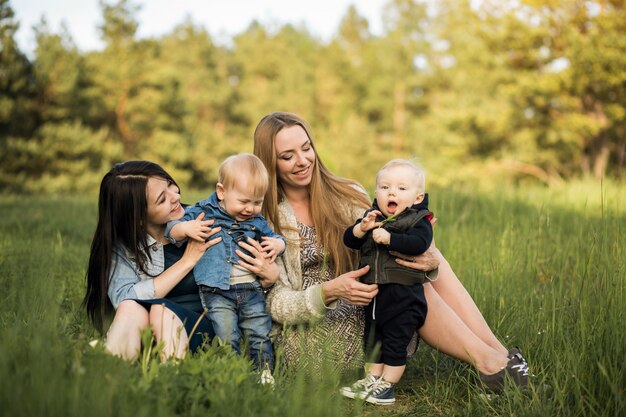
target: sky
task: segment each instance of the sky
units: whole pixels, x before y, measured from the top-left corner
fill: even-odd
[[[368,19],[371,33],[378,34],[382,31],[382,9],[387,0],[175,0],[134,0],[133,4],[138,4],[142,7],[137,16],[139,23],[138,38],[158,36],[169,32],[189,15],[195,24],[204,26],[216,41],[225,43],[232,35],[243,32],[252,20],[256,19],[265,26],[273,27],[288,23],[300,26],[304,25],[313,35],[323,40],[330,39],[335,33],[341,20],[350,4],[354,4],[360,15]],[[58,32],[64,21],[78,48],[84,52],[102,48],[102,43],[99,37],[97,28],[101,22],[101,16],[98,0],[9,0],[21,27],[15,36],[21,50],[30,55],[35,47],[35,38],[32,28],[45,15],[48,25],[53,32]],[[111,4],[116,0],[106,0]]]

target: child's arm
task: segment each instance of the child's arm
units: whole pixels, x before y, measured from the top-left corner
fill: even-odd
[[[169,222],[164,236],[174,243],[178,243],[188,238],[203,242],[208,238],[211,229],[209,226],[209,220],[204,220],[205,212],[194,213],[193,211],[189,211],[181,220]]]
[[[363,218],[358,220],[354,225],[347,228],[344,233],[343,241],[345,246],[352,249],[360,249],[365,241],[365,237],[368,231],[381,225],[381,223],[375,221],[377,215],[382,214],[378,211],[374,210],[366,213],[366,214]]]
[[[361,239],[365,236],[368,231],[374,229],[378,227],[383,223],[379,222],[376,222],[376,217],[383,214],[377,210],[373,210],[368,212],[366,216],[361,219],[361,221],[356,223],[353,228],[353,233],[356,238]]]
[[[383,229],[376,229],[373,233],[374,240],[378,243],[388,245],[388,250],[398,252],[406,255],[415,256],[424,253],[429,247],[433,238],[433,232],[431,223],[426,219],[422,219],[412,228],[405,233],[393,233],[391,234]],[[378,233],[380,241],[376,241]]]
[[[263,249],[264,257],[269,259],[271,264],[277,257],[283,253],[286,247],[286,241],[284,237],[274,232],[265,219],[261,215],[262,221],[259,228],[261,235],[261,241],[260,243]]]

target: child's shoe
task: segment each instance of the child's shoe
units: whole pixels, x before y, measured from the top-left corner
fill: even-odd
[[[260,383],[263,385],[269,385],[273,387],[275,384],[275,380],[270,370],[268,369],[264,369],[261,373],[260,379]]]
[[[95,349],[101,347],[105,347],[104,340],[97,338],[92,340],[87,344],[90,346],[90,347]]]
[[[374,383],[380,378],[369,373],[366,377],[357,381],[350,386],[342,387],[339,392],[344,396],[354,399],[364,393],[366,394]]]
[[[381,377],[371,386],[370,390],[365,397],[359,397],[364,398],[367,402],[378,405],[392,405],[395,401],[394,384],[386,381]]]
[[[263,385],[268,385],[272,387],[273,388],[275,384],[275,380],[272,374],[269,364],[266,361],[264,365],[262,372],[261,370],[260,380],[259,382]]]

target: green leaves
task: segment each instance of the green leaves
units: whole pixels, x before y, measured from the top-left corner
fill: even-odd
[[[385,224],[395,221],[397,216],[396,214],[392,214],[388,216],[382,221],[380,226],[378,227],[382,227]]]
[[[150,159],[170,170],[181,184],[207,188],[215,181],[217,165],[229,154],[251,150],[253,129],[262,116],[273,110],[297,111],[314,127],[316,149],[327,166],[338,175],[355,178],[369,188],[373,186],[376,168],[395,157],[422,157],[432,185],[534,182],[550,183],[583,176],[621,176],[623,171],[626,140],[626,14],[624,2],[532,0],[517,2],[450,0],[431,8],[417,0],[389,0],[381,14],[384,31],[374,34],[356,6],[347,9],[334,38],[320,41],[303,27],[254,23],[225,42],[216,42],[205,28],[188,19],[160,38],[138,39],[137,4],[127,0],[102,4],[101,32],[106,45],[102,51],[78,52],[68,30],[52,31],[43,19],[35,30],[37,47],[32,58],[20,51],[13,37],[19,25],[7,0],[0,0],[0,188],[27,192],[89,190],[114,159]]]

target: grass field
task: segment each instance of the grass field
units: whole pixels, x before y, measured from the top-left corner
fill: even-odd
[[[437,242],[497,334],[508,345],[520,345],[537,377],[533,388],[526,392],[509,391],[489,401],[482,397],[473,368],[449,358],[422,344],[397,389],[397,404],[383,409],[346,400],[337,395],[337,388],[354,376],[330,372],[322,378],[278,371],[275,390],[258,385],[248,363],[225,348],[215,347],[176,364],[159,364],[155,355],[146,353],[140,362],[131,365],[88,346],[87,342],[97,336],[80,308],[88,250],[96,219],[96,198],[87,196],[35,197],[0,196],[0,415],[5,416],[265,416],[420,415],[429,416],[476,415],[557,416],[626,416],[626,324],[624,320],[626,269],[626,187],[617,185],[577,184],[558,189],[528,188],[523,190],[503,189],[496,193],[479,195],[447,190],[431,190],[431,207],[439,219],[436,229]],[[200,194],[185,199],[193,202]]]

